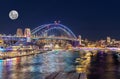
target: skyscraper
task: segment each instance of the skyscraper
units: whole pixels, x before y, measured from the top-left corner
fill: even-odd
[[[22,37],[23,36],[23,32],[21,28],[18,28],[16,34],[18,37]]]
[[[107,40],[106,40],[109,45],[111,41],[111,38],[109,37],[107,37]]]
[[[82,41],[81,36],[81,35],[78,36],[79,44],[80,46],[81,44],[81,39]]]

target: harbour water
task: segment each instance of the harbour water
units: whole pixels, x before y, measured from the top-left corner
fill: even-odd
[[[40,54],[33,55],[21,57],[13,58],[4,60],[0,60],[0,79],[45,79],[51,74],[55,72],[57,73],[58,72],[72,73],[76,73],[76,68],[77,64],[75,62],[76,58],[80,57],[80,54],[78,52],[60,51],[56,51],[52,52],[51,50],[51,52]],[[106,56],[96,56],[94,62],[91,62],[87,71],[89,71],[85,74],[87,74],[87,79],[119,79],[120,77],[119,72],[120,74],[120,64],[115,62],[113,57],[112,56],[111,52],[110,54],[106,54]],[[66,79],[66,76],[65,78],[62,79]]]
[[[107,52],[107,54],[103,56],[98,55],[96,58],[96,60],[92,63],[91,64],[89,68],[88,77],[88,79],[120,79],[120,63],[118,61],[117,62],[113,56],[113,52]]]

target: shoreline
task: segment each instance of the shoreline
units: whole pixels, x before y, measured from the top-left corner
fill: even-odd
[[[10,59],[11,58],[20,57],[32,55],[36,54],[40,54],[46,52],[48,52],[44,50],[40,51],[42,50],[36,52],[30,51],[32,52],[23,52],[21,53],[17,51],[16,53],[8,52],[10,53],[7,52],[8,55],[4,54],[2,55],[4,56],[0,56],[0,60]],[[11,56],[11,54],[12,54],[12,55]],[[14,54],[14,55],[13,56],[13,54]]]

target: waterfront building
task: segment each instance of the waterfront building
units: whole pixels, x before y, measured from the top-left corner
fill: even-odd
[[[0,46],[3,46],[4,42],[4,41],[0,36]]]

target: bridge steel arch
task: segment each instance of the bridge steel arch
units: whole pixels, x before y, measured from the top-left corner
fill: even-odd
[[[77,39],[77,37],[75,36],[75,34],[67,27],[65,25],[62,25],[62,24],[55,24],[55,23],[52,23],[52,24],[44,24],[44,25],[42,25],[35,28],[35,29],[32,30],[31,32],[32,32],[32,35],[35,35],[35,36],[40,36],[40,37],[43,37],[46,34],[48,35],[48,38],[50,36],[50,33],[52,33],[53,32],[54,34],[53,35],[58,36],[56,34],[59,32],[59,33],[61,33],[61,36],[66,37],[66,38],[73,38],[73,39]],[[55,32],[55,33],[54,32]]]

